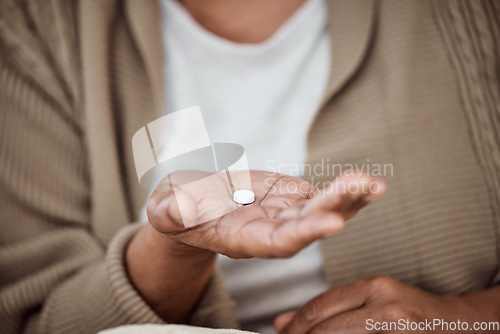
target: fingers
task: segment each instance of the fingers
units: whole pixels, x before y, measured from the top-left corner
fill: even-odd
[[[236,258],[258,257],[263,258],[284,258],[292,256],[318,239],[341,232],[345,225],[345,220],[349,218],[369,202],[379,198],[385,191],[385,183],[380,179],[362,174],[340,176],[331,186],[320,193],[308,183],[304,185],[302,180],[285,176],[278,176],[273,179],[272,187],[267,191],[258,192],[260,203],[238,208],[227,193],[226,184],[220,182],[218,175],[205,177],[200,181],[186,184],[178,187],[160,188],[152,195],[148,203],[148,217],[153,227],[161,233],[174,235],[176,239],[192,246],[224,254]],[[288,189],[289,184],[296,186],[293,190]]]
[[[351,284],[326,292],[311,300],[297,311],[292,318],[280,332],[284,334],[296,334],[307,333],[327,320],[342,313],[355,310],[362,307],[368,299],[369,291],[363,281],[358,281]],[[281,325],[285,320],[280,320],[279,324]]]
[[[367,319],[370,319],[370,311],[363,308],[351,312],[347,312],[334,317],[329,318],[310,329],[307,333],[316,334],[329,334],[333,333],[352,334],[373,333],[367,329]],[[288,313],[284,313],[275,319],[274,326],[277,333],[281,333],[285,327],[297,312],[290,312]]]
[[[285,327],[292,319],[296,313],[296,311],[292,311],[290,312],[284,313],[282,314],[277,317],[276,318],[274,322],[274,328],[277,333],[280,333]]]
[[[344,228],[344,221],[343,217],[335,213],[327,212],[328,213],[320,212],[304,218],[297,218],[289,220],[281,220],[272,217],[272,213],[268,213],[262,214],[261,219],[257,218],[241,227],[236,231],[229,231],[221,237],[221,244],[225,245],[225,248],[240,252],[240,256],[248,257],[269,258],[287,258],[294,255],[313,242],[325,236],[338,233]],[[224,233],[225,227],[219,224],[219,234]],[[230,257],[235,257],[231,253]]]
[[[311,329],[308,333],[315,334],[327,334],[334,333],[349,334],[353,334],[374,333],[367,329],[367,319],[369,319],[371,311],[363,307],[363,308],[356,310],[344,313],[330,318],[320,323]]]
[[[358,174],[354,175],[344,175],[338,178],[329,186],[325,189],[321,191],[312,199],[305,204],[301,212],[302,215],[306,215],[312,212],[323,211],[329,211],[333,210],[343,214],[346,218],[350,218],[354,215],[363,207],[369,203],[381,197],[386,192],[386,184],[382,179],[365,174]]]
[[[256,201],[259,205],[279,207],[282,208],[305,199],[312,197],[313,194],[317,192],[317,188],[313,187],[310,183],[300,178],[286,175],[270,173],[267,177],[258,184],[254,185],[255,190],[261,190],[256,192],[262,196],[258,196]],[[284,198],[287,198],[288,203],[280,203],[280,199]]]
[[[269,237],[268,243],[273,250],[273,257],[288,257],[295,254],[315,241],[324,237],[340,233],[343,229],[345,225],[345,220],[343,216],[335,212],[318,212],[310,215],[289,220],[282,224],[277,226],[273,232]]]

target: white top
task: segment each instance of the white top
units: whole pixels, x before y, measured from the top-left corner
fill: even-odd
[[[296,170],[304,161],[306,154],[306,143],[308,131],[319,105],[327,80],[330,64],[329,42],[326,30],[326,12],[323,0],[309,0],[279,29],[265,42],[257,44],[241,44],[232,42],[215,35],[201,27],[176,0],[163,0],[166,73],[165,90],[166,114],[195,105],[200,105],[211,142],[228,142],[240,144],[245,148],[250,168],[284,172]],[[292,258],[281,260],[233,260],[220,255],[219,262],[231,294],[237,303],[238,317],[244,327],[262,333],[272,333],[272,323],[276,315],[299,307],[316,295],[326,290],[327,285],[323,277],[321,254],[317,243]]]

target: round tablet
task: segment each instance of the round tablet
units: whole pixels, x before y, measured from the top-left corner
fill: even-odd
[[[255,193],[249,190],[236,190],[233,195],[233,199],[236,203],[243,204],[243,205],[253,203],[255,200]]]

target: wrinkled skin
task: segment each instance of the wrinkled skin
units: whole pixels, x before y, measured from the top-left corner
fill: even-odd
[[[474,322],[486,322],[499,321],[500,317],[496,311],[499,305],[498,298],[499,287],[493,288],[460,296],[442,295],[430,293],[418,288],[405,284],[387,276],[379,276],[357,280],[350,284],[330,290],[314,298],[296,311],[283,314],[275,319],[275,330],[281,334],[301,334],[308,333],[312,334],[333,333],[351,334],[372,333],[397,334],[404,333],[410,334],[423,333],[463,334],[476,333],[499,333],[494,330],[476,330],[472,329]],[[453,330],[449,327],[438,325],[434,328],[425,326],[425,320],[432,323],[434,319],[450,323],[459,321],[468,323],[468,331],[463,327]],[[382,324],[392,322],[400,325],[401,320],[405,327],[391,328]],[[413,328],[407,323],[420,324],[421,328]]]
[[[346,220],[355,215],[357,211],[370,202],[381,197],[385,191],[385,184],[381,179],[363,174],[347,175],[338,178],[326,190],[320,190],[300,178],[262,171],[251,171],[252,189],[256,196],[255,202],[245,206],[237,204],[232,201],[233,190],[243,189],[237,175],[232,177],[233,187],[228,183],[225,173],[200,175],[201,172],[183,172],[172,174],[164,179],[152,195],[148,203],[148,217],[153,227],[164,235],[169,236],[178,242],[197,248],[223,254],[233,258],[284,258],[292,256],[317,239],[341,232]]]

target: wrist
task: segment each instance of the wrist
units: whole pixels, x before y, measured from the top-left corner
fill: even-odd
[[[160,252],[163,254],[167,254],[186,261],[197,261],[203,259],[215,258],[216,253],[208,250],[192,246],[183,242],[178,240],[175,236],[163,234],[155,229],[148,223],[144,228],[145,239],[151,246],[155,248],[155,252]]]
[[[130,280],[144,299],[156,313],[168,322],[175,323],[181,323],[185,321],[194,306],[197,302],[208,281],[212,274],[215,261],[215,253],[193,247],[182,243],[158,232],[148,224],[143,227],[131,241],[126,251],[125,258],[126,265]]]

